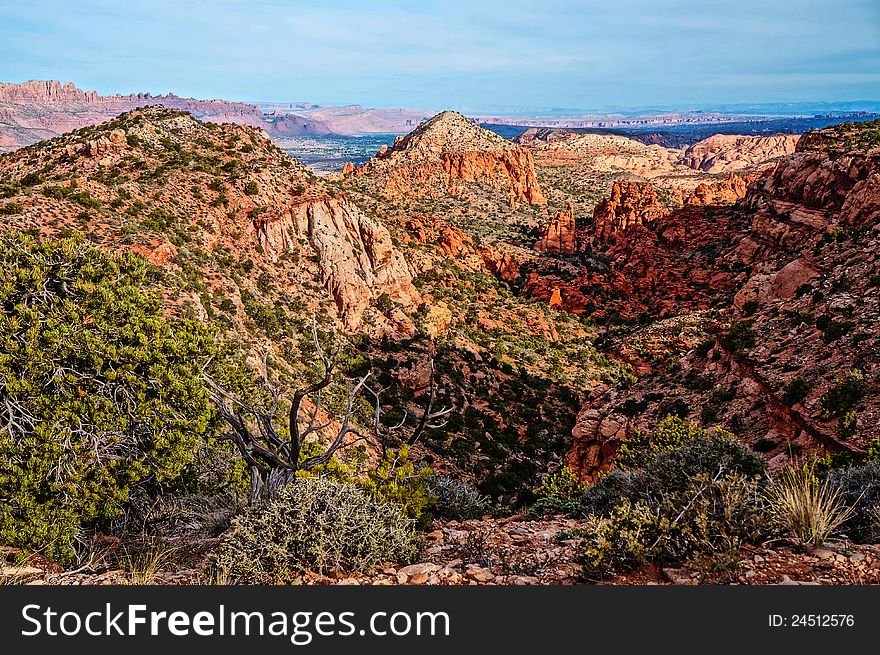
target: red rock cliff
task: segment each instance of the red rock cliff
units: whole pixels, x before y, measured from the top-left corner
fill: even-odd
[[[656,188],[652,184],[626,181],[616,181],[612,188],[610,198],[598,204],[594,210],[593,240],[603,242],[612,239],[616,233],[632,226],[651,222],[669,213],[659,201]]]
[[[540,237],[534,246],[537,250],[549,253],[562,254],[573,254],[576,250],[576,225],[572,203],[568,203],[566,209],[559,211],[555,217],[541,228]]]
[[[385,195],[391,199],[407,195],[428,195],[459,194],[467,184],[487,185],[508,194],[512,202],[523,201],[533,204],[544,204],[546,200],[535,175],[533,161],[529,152],[493,133],[478,126],[456,112],[446,111],[422,124],[411,133],[398,139],[393,147],[381,150],[373,159],[362,166],[357,173],[376,177]]]

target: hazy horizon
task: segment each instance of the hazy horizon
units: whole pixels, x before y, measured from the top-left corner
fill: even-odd
[[[37,0],[24,4],[0,0],[0,80],[59,79],[104,94],[146,92],[253,102],[307,102],[434,110],[449,107],[474,113],[541,111],[595,112],[703,109],[726,105],[828,103],[832,105],[880,102],[880,4],[873,0],[842,0],[836,3],[801,0],[770,6],[759,0],[721,0],[717,2],[622,0],[610,8],[606,3],[560,0],[538,3],[515,0],[478,3],[426,1],[414,6],[400,0],[382,0],[366,5],[346,0],[326,5],[280,0],[260,0],[250,3],[156,0],[125,7],[106,0],[69,3],[58,0]]]

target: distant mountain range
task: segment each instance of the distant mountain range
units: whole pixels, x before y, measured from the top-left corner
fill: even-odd
[[[160,104],[168,108],[186,111],[201,120],[218,123],[227,122],[261,128],[277,139],[308,136],[386,134],[407,134],[434,114],[430,110],[403,108],[376,109],[355,105],[327,105],[308,102],[268,102],[248,103],[215,99],[184,98],[174,94],[156,95],[149,93],[103,95],[55,80],[33,80],[22,83],[0,83],[0,152],[9,151],[79,128],[100,123],[137,107]],[[742,134],[798,133],[848,119],[864,120],[880,115],[880,101],[833,103],[788,103],[717,106],[700,110],[671,110],[667,108],[616,109],[611,113],[581,113],[577,110],[547,109],[525,115],[521,110],[502,109],[495,113],[464,112],[469,118],[505,136],[513,136],[528,127],[612,130],[637,139],[673,147],[688,145],[715,133]]]

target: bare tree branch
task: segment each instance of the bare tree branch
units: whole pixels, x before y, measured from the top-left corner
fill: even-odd
[[[410,415],[405,409],[401,420],[392,425],[384,425],[383,395],[388,389],[375,388],[368,383],[374,375],[371,371],[358,378],[348,393],[335,433],[324,441],[321,453],[301,460],[303,448],[308,439],[327,434],[334,424],[333,418],[321,419],[321,404],[323,393],[334,381],[335,363],[324,351],[313,323],[312,338],[321,372],[317,381],[299,388],[292,395],[287,417],[288,439],[283,439],[276,430],[282,401],[279,389],[270,382],[267,363],[264,359],[263,386],[267,396],[264,403],[248,403],[222,387],[203,372],[203,376],[209,388],[209,396],[230,429],[220,437],[233,443],[251,471],[251,503],[271,498],[275,492],[294,478],[298,470],[308,471],[328,462],[342,449],[364,442],[380,446],[383,459],[395,434],[404,429]],[[410,446],[414,445],[426,430],[442,427],[452,408],[434,409],[437,391],[434,379],[434,363],[431,359],[430,383],[422,413],[411,434],[398,442]],[[372,413],[368,432],[355,424],[356,400],[362,394],[369,395]]]

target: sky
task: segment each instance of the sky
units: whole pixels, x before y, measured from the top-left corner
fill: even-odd
[[[511,111],[553,107],[586,110],[649,107],[699,107],[733,103],[880,100],[880,0],[465,0],[316,0],[0,0],[0,81],[18,82],[30,79],[61,79],[101,93],[147,91],[226,100],[356,103],[377,107],[454,108],[469,111]]]

